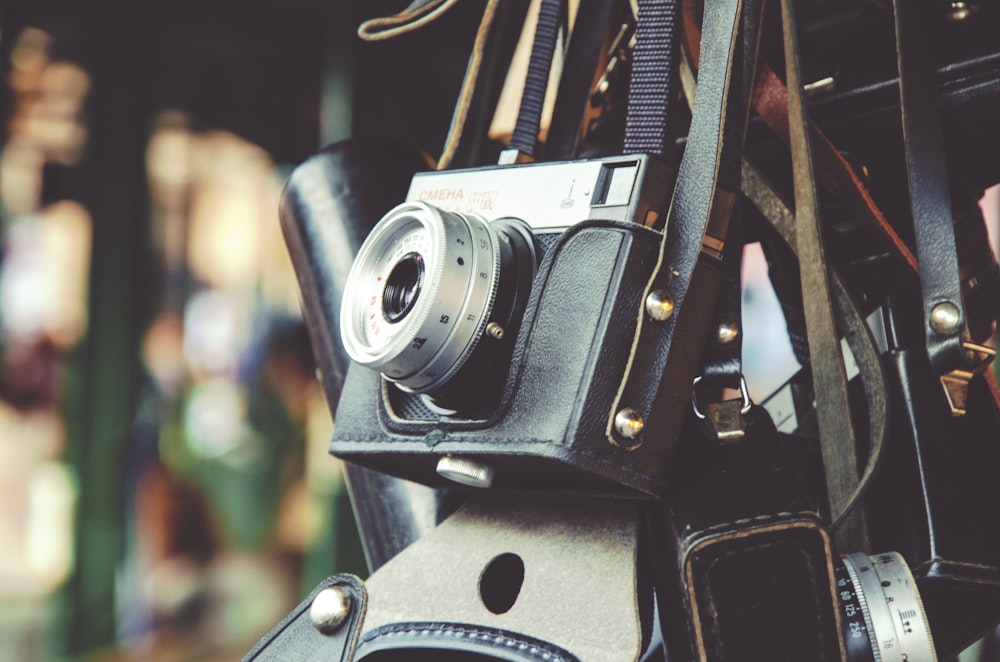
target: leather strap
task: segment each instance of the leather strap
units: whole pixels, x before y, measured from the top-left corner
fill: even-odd
[[[679,168],[677,182],[657,265],[643,293],[643,300],[658,299],[672,304],[670,317],[653,318],[646,310],[641,311],[622,385],[608,415],[606,433],[610,442],[629,449],[655,435],[657,443],[675,443],[697,371],[723,276],[722,259],[738,184],[727,187],[719,178],[725,150],[741,151],[742,145],[725,139],[728,123],[745,121],[730,114],[729,96],[734,88],[733,67],[740,55],[739,45],[743,35],[738,28],[743,0],[714,0],[705,7],[700,91],[694,103],[686,147]],[[615,414],[624,408],[635,409],[646,423],[638,438],[623,439],[614,427]]]
[[[935,85],[926,45],[931,37],[922,14],[924,3],[893,1],[894,10],[900,102],[909,186],[923,298],[925,335],[928,355],[935,372],[941,375],[966,366],[962,345],[962,334],[965,322],[953,225],[953,217]],[[955,315],[954,323],[935,323],[935,312],[947,309]]]
[[[839,528],[844,519],[858,504],[882,459],[888,427],[887,379],[877,346],[870,329],[836,270],[831,268],[830,283],[837,320],[858,367],[864,392],[868,418],[868,459],[865,469],[849,497],[844,512],[831,514],[832,521],[831,528]],[[794,252],[796,245],[796,232],[795,217],[788,207],[752,164],[744,159],[742,191],[767,220],[780,237]]]
[[[784,57],[788,90],[788,119],[796,219],[795,245],[799,260],[805,320],[809,344],[821,450],[831,514],[846,511],[858,480],[856,446],[848,399],[848,382],[829,293],[828,272],[823,245],[803,89],[796,20],[792,0],[781,0]],[[867,549],[861,510],[857,512],[838,534],[847,549]]]

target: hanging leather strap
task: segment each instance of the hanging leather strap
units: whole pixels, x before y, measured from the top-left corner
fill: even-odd
[[[910,194],[923,299],[925,332],[928,355],[935,372],[942,375],[965,365],[962,349],[962,333],[965,322],[952,217],[952,209],[933,71],[927,56],[931,35],[923,27],[923,3],[895,1],[894,6],[901,113]]]
[[[729,150],[736,150],[738,165],[742,145],[728,139],[726,128],[732,122],[744,123],[744,117],[731,114],[730,94],[740,94],[742,86],[732,78],[742,36],[738,22],[743,8],[743,0],[714,0],[705,7],[701,82],[692,113],[692,119],[658,261],[642,296],[646,306],[640,313],[624,378],[608,416],[606,431],[610,442],[629,449],[655,436],[655,443],[673,444],[678,436],[702,353],[723,276],[722,260],[734,202],[738,192],[738,180],[728,186],[720,178],[720,168]],[[633,410],[646,422],[642,432],[630,439],[621,438],[614,426],[615,414],[626,408]]]
[[[831,514],[845,511],[858,481],[856,446],[848,399],[848,382],[831,303],[828,273],[823,245],[804,98],[796,20],[791,0],[780,0],[783,30],[784,56],[788,89],[788,111],[796,222],[795,244],[800,266],[805,321],[809,345],[821,450]],[[840,542],[850,549],[867,549],[861,510],[857,512],[839,533]]]

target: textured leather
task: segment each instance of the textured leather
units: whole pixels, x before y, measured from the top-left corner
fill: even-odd
[[[926,345],[931,364],[939,375],[966,366],[962,345],[965,318],[958,267],[948,175],[933,73],[925,45],[930,33],[930,16],[923,3],[894,0],[894,10],[902,121],[910,195],[923,299]],[[934,329],[931,324],[932,310],[941,303],[954,305],[959,314],[959,323],[952,330]]]
[[[413,174],[427,167],[427,160],[413,149],[400,143],[383,140],[356,140],[330,145],[295,169],[284,188],[279,209],[282,230],[302,294],[305,315],[330,412],[336,409],[344,376],[350,363],[341,343],[339,320],[342,292],[356,252],[381,216],[404,198]]]
[[[647,444],[631,452],[609,443],[605,435],[606,413],[621,381],[644,288],[653,268],[662,235],[635,224],[587,220],[568,229],[542,259],[516,343],[503,396],[489,417],[477,420],[402,420],[394,410],[378,374],[355,364],[348,370],[330,451],[348,460],[429,485],[447,485],[434,469],[442,455],[470,456],[491,463],[496,469],[495,487],[579,489],[653,494],[661,490],[667,448]]]
[[[1000,534],[994,525],[1000,505],[1000,485],[996,479],[996,467],[1000,466],[1000,420],[987,383],[980,376],[970,381],[968,413],[963,417],[950,417],[925,352],[920,348],[894,351],[887,356],[891,393],[895,405],[891,425],[893,432],[886,458],[868,497],[873,549],[896,549],[906,558],[918,583],[941,660],[957,652],[990,623],[1000,618]]]
[[[363,582],[353,575],[341,574],[329,578],[316,587],[305,600],[294,609],[243,658],[244,662],[282,662],[288,660],[312,660],[316,662],[353,662],[367,606],[367,595]],[[323,634],[312,624],[309,612],[313,601],[320,592],[334,586],[349,595],[351,607],[347,620],[339,630],[330,634]]]
[[[647,286],[647,292],[665,290],[676,305],[674,314],[665,321],[656,321],[640,311],[640,320],[627,370],[627,376],[608,416],[607,431],[610,440],[624,446],[626,442],[617,436],[612,423],[615,413],[625,407],[636,409],[647,423],[640,439],[644,448],[653,445],[670,450],[675,444],[698,369],[723,276],[722,253],[739,180],[728,185],[719,179],[724,150],[737,146],[723,140],[727,123],[740,120],[732,115],[728,97],[732,88],[741,88],[741,82],[733,82],[733,65],[740,56],[738,23],[742,6],[741,0],[723,0],[706,4],[704,21],[705,37],[701,54],[700,86],[692,112],[692,121],[680,167],[657,270]]]
[[[842,659],[834,597],[833,554],[829,534],[810,511],[812,506],[765,410],[754,406],[748,414],[747,434],[737,442],[720,442],[706,425],[690,416],[684,427],[664,505],[654,510],[652,549],[657,594],[671,661],[755,662],[761,660],[814,661]]]

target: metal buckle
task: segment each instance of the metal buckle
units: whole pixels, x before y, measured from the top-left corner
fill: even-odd
[[[735,441],[745,436],[747,426],[745,416],[750,410],[753,404],[749,396],[747,385],[744,376],[740,374],[740,398],[711,403],[707,407],[707,414],[702,412],[698,404],[696,387],[703,377],[698,377],[694,380],[691,397],[693,412],[701,420],[708,419],[720,441]]]
[[[986,346],[964,341],[962,345],[969,363],[969,367],[965,369],[956,369],[939,377],[953,417],[964,416],[967,412],[966,408],[969,382],[976,376],[982,374],[992,363],[996,355],[996,350]]]

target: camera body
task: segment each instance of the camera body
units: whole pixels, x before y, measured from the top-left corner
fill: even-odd
[[[614,399],[625,376],[646,286],[658,260],[672,179],[668,166],[642,155],[559,163],[533,164],[416,174],[404,203],[385,215],[361,248],[344,291],[340,322],[344,343],[355,362],[348,371],[338,408],[331,452],[352,462],[429,485],[464,484],[524,489],[566,488],[591,492],[650,494],[661,492],[670,445],[649,443],[630,450],[618,445],[608,433]]]

